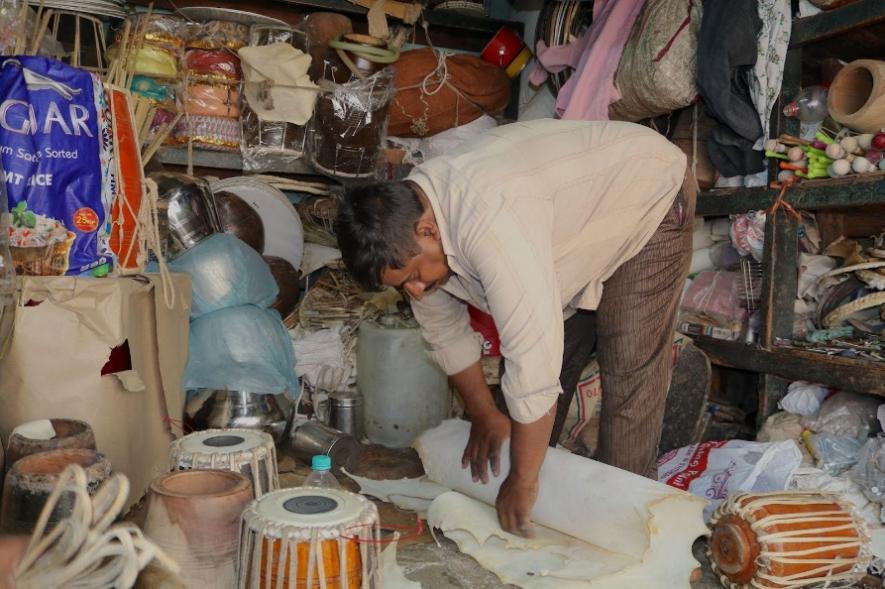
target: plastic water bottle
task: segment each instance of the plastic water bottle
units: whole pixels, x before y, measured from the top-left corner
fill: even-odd
[[[828,116],[827,101],[827,96],[828,92],[827,88],[820,86],[812,86],[802,90],[798,96],[784,107],[784,115],[790,117],[795,117],[800,119],[804,123],[814,123],[822,121]]]
[[[327,455],[316,455],[312,457],[311,466],[312,471],[305,480],[303,486],[308,487],[314,487],[340,489],[340,484],[331,472],[331,465],[332,467],[331,457]]]

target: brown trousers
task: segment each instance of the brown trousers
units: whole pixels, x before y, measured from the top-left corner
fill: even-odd
[[[604,284],[603,294],[597,312],[580,311],[565,322],[565,340],[563,364],[560,381],[564,391],[559,400],[551,445],[558,441],[581,372],[595,351],[598,357],[603,391],[599,443],[595,459],[656,480],[657,453],[662,430],[665,403],[672,372],[672,341],[678,306],[691,259],[695,192],[688,181],[651,239],[639,253],[620,267]]]

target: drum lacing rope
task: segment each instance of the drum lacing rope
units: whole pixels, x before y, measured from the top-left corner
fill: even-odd
[[[735,515],[749,523],[762,547],[756,564],[770,563],[820,565],[814,568],[787,576],[775,575],[759,571],[751,582],[751,586],[759,589],[796,588],[825,583],[832,588],[834,582],[850,583],[857,580],[857,567],[865,569],[872,557],[862,548],[868,540],[862,521],[856,517],[852,508],[844,506],[837,495],[823,492],[796,493],[786,497],[780,492],[754,494],[755,499],[742,503],[748,494],[733,495],[718,508],[711,522],[712,526],[725,514]],[[836,502],[844,510],[828,510],[815,513],[795,514],[775,514],[753,521],[753,512],[771,505],[818,505]],[[819,548],[778,552],[767,549],[770,543],[817,543],[830,542]],[[800,524],[814,522],[848,523],[842,525],[824,526],[769,533],[766,526],[773,525]],[[858,556],[854,558],[834,559],[794,558],[802,556],[848,549],[858,548]],[[820,535],[849,529],[857,531],[858,536],[824,536]],[[721,575],[720,579],[725,586],[736,587],[741,586],[730,581],[726,575]],[[849,571],[838,573],[832,572],[847,567]]]
[[[93,498],[88,495],[86,472],[78,464],[68,466],[61,474],[41,513],[25,554],[15,572],[15,586],[21,589],[44,589],[48,587],[85,588],[111,587],[126,588],[133,586],[139,572],[155,558],[162,567],[174,573],[178,573],[178,566],[159,548],[144,537],[140,529],[132,523],[112,524],[124,507],[129,490],[128,480],[121,474],[115,474],[102,485]],[[49,519],[63,493],[71,493],[75,496],[71,515],[47,532]]]

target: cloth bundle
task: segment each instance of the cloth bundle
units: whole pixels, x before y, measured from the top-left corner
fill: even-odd
[[[389,129],[391,135],[405,137],[425,137],[471,122],[484,114],[496,114],[503,111],[510,99],[510,82],[503,70],[474,56],[442,54],[430,48],[402,52],[396,66],[395,84],[397,92],[391,107]]]
[[[698,0],[646,0],[623,51],[615,78],[615,83],[621,96],[620,100],[610,105],[609,112],[612,119],[635,121],[668,113],[689,106],[697,97],[696,72],[697,38],[702,14],[702,3]]]

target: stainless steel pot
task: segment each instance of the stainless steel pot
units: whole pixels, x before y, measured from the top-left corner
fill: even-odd
[[[288,437],[287,444],[295,458],[306,464],[310,464],[313,456],[320,454],[330,455],[334,467],[343,467],[352,471],[357,463],[362,451],[362,446],[359,441],[350,435],[330,427],[318,421],[309,420],[305,418],[296,418],[293,422]]]
[[[280,442],[287,431],[292,412],[291,404],[280,395],[252,393],[253,392],[207,389],[202,389],[189,397],[185,410],[185,422],[192,430],[197,431],[213,428],[245,428],[262,430],[270,434],[276,442]]]
[[[211,234],[221,232],[221,226],[214,197],[206,180],[177,173],[162,172],[151,174],[150,178],[158,183],[158,221],[161,240],[164,247],[163,255],[172,258],[184,251],[191,248]]]

